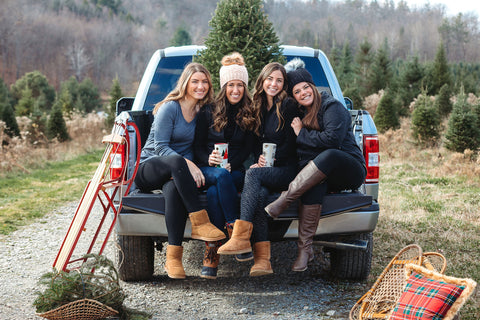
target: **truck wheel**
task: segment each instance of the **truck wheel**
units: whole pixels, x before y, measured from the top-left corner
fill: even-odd
[[[364,280],[370,275],[373,250],[373,237],[372,233],[368,233],[364,234],[361,234],[355,239],[368,240],[367,250],[352,250],[330,249],[330,257],[331,273],[336,277],[341,279],[358,280]]]
[[[139,236],[123,236],[117,235],[117,242],[119,247],[116,253],[116,260],[120,279],[124,281],[141,281],[151,279],[154,271],[154,246],[151,237]]]

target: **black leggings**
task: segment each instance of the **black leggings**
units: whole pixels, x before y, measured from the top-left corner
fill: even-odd
[[[241,199],[240,219],[253,223],[253,242],[268,241],[268,216],[264,209],[268,202],[268,195],[272,192],[279,191],[287,189],[289,184],[296,174],[296,169],[293,167],[271,167],[251,168],[247,170]]]
[[[302,203],[307,205],[316,204],[322,204],[324,195],[328,192],[338,192],[344,190],[357,190],[362,184],[366,176],[366,169],[359,161],[349,154],[343,151],[335,149],[328,149],[319,154],[316,158],[312,160],[320,171],[322,171],[327,177],[326,183],[318,184],[307,191],[301,197]]]
[[[185,159],[179,155],[170,155],[168,156],[157,156],[149,158],[140,164],[135,179],[135,183],[140,190],[144,192],[148,192],[161,189],[165,200],[165,218],[168,235],[168,243],[171,245],[181,245],[182,243],[188,213],[201,210],[196,184],[191,174]]]

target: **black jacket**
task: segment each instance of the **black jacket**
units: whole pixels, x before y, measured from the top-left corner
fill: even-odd
[[[283,119],[283,124],[277,132],[279,122],[274,106],[268,112],[266,107],[262,107],[261,114],[262,120],[260,130],[260,136],[257,140],[255,146],[255,160],[257,160],[262,151],[262,147],[263,143],[276,143],[276,149],[274,166],[296,166],[298,161],[296,153],[296,137],[291,124],[294,117],[300,116],[299,110],[294,100],[288,97],[283,102],[280,109]]]
[[[194,148],[194,157],[196,164],[200,167],[208,166],[208,158],[214,148],[214,144],[219,143],[228,143],[228,161],[231,165],[232,170],[245,170],[243,164],[248,158],[252,152],[254,137],[252,132],[242,130],[235,120],[238,110],[238,105],[233,105],[227,104],[227,111],[228,121],[225,128],[218,133],[213,127],[213,105],[207,105],[203,107],[197,116],[197,121],[195,133]]]
[[[310,130],[302,128],[296,140],[300,167],[306,166],[307,162],[315,158],[318,154],[327,149],[337,149],[342,150],[350,154],[365,166],[365,161],[362,152],[356,142],[351,127],[351,116],[347,109],[336,99],[327,93],[322,91],[321,96],[322,102],[321,107],[317,115],[317,119],[321,130]]]

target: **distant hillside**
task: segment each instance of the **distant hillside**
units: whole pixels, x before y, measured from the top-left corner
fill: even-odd
[[[113,79],[118,76],[121,84],[126,92],[133,93],[149,58],[156,49],[169,46],[174,34],[179,28],[186,30],[195,44],[202,44],[209,30],[208,23],[214,13],[217,2],[212,0],[123,0],[111,1],[85,0],[3,0],[0,5],[0,77],[9,85],[27,72],[38,70],[47,76],[52,85],[58,87],[61,82],[74,75],[80,80],[88,76],[103,90],[109,88]],[[449,62],[463,61],[472,62],[479,61],[480,50],[479,22],[477,16],[463,15],[447,17],[442,7],[428,6],[414,10],[403,4],[397,7],[387,1],[383,3],[359,0],[342,2],[333,2],[326,0],[299,1],[293,0],[266,0],[265,10],[273,24],[282,43],[309,46],[320,48],[328,54],[335,47],[342,47],[347,41],[354,53],[363,40],[367,39],[376,50],[387,39],[392,59],[404,59],[412,55],[418,55],[422,61],[433,60],[439,41],[445,42]]]

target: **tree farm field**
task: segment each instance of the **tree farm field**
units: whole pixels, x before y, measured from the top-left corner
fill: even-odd
[[[447,259],[446,275],[458,277],[469,277],[480,283],[480,160],[473,152],[453,153],[440,146],[425,149],[416,145],[411,138],[409,121],[404,120],[400,129],[380,134],[380,184],[379,201],[381,210],[378,224],[374,234],[374,250],[372,271],[365,287],[367,291],[394,255],[405,246],[412,243],[420,245],[424,251],[433,251],[442,253]],[[73,139],[67,149],[75,156],[53,161],[45,157],[37,156],[42,161],[31,168],[26,165],[21,169],[17,166],[6,173],[3,169],[0,175],[0,233],[2,237],[46,214],[65,203],[79,201],[87,182],[91,179],[103,154],[100,134],[91,130],[83,130],[82,141],[89,143],[89,147],[82,143],[80,152],[72,145],[81,145]],[[480,295],[477,290],[460,312],[461,319],[477,319],[480,312]],[[94,133],[97,137],[85,137]],[[359,297],[365,292],[358,292]]]

